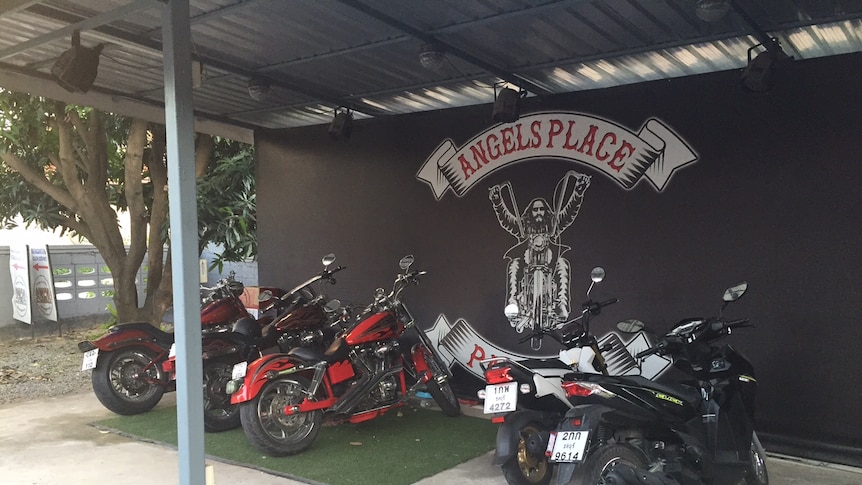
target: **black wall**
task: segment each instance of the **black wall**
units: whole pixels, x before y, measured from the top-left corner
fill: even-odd
[[[597,333],[610,330],[619,319],[638,318],[663,331],[683,317],[715,314],[724,288],[745,279],[750,282],[748,295],[728,310],[731,315],[751,317],[758,327],[731,335],[730,342],[751,358],[759,374],[758,426],[771,450],[854,464],[862,463],[862,416],[859,412],[861,363],[856,353],[862,339],[860,270],[862,266],[862,216],[859,187],[862,180],[862,124],[859,87],[862,83],[862,56],[858,54],[798,62],[780,71],[774,91],[759,96],[738,89],[739,72],[733,71],[525,101],[522,115],[542,111],[572,111],[606,119],[636,132],[647,119],[657,118],[673,129],[700,156],[696,162],[677,171],[660,193],[644,179],[628,191],[592,167],[558,159],[529,160],[495,171],[460,198],[448,191],[438,202],[427,184],[415,178],[422,164],[442,141],[450,138],[458,147],[492,125],[490,105],[356,122],[351,140],[332,141],[325,126],[257,133],[260,284],[290,287],[317,271],[323,254],[335,251],[339,263],[347,266],[329,295],[360,304],[369,300],[375,287],[390,287],[400,256],[411,252],[428,276],[406,296],[415,315],[430,326],[441,313],[450,321],[463,318],[483,337],[514,352],[529,353],[501,313],[506,299],[504,253],[517,241],[498,224],[488,198],[488,187],[509,180],[522,210],[533,197],[552,198],[555,184],[570,170],[593,176],[578,216],[562,236],[572,268],[571,301],[576,306],[589,282],[589,269],[600,264],[609,274],[593,296],[621,298],[594,322]]]

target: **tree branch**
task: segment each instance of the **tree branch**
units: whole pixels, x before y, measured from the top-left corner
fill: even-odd
[[[77,210],[78,204],[69,192],[53,184],[41,173],[28,165],[16,155],[0,150],[0,155],[7,166],[19,174],[28,183],[45,193],[59,203],[74,212]]]

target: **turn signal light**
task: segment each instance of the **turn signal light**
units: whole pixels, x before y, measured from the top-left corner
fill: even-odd
[[[499,368],[495,368],[489,369],[485,371],[485,378],[488,384],[498,384],[508,382],[515,380],[509,375],[511,369],[508,367],[501,367]]]

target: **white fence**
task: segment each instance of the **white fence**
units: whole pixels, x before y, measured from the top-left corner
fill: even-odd
[[[75,245],[49,245],[49,251],[57,299],[58,315],[60,319],[78,318],[92,315],[104,320],[109,313],[108,304],[113,305],[113,281],[111,273],[98,252],[93,246]],[[0,327],[18,324],[12,317],[12,306],[13,288],[10,274],[8,246],[0,246],[0,302],[7,302],[0,305]],[[236,278],[247,285],[257,285],[257,263],[242,263],[240,264],[226,264],[222,270],[225,275],[232,271],[236,271]],[[137,277],[139,300],[143,300],[144,296],[147,261],[146,256]],[[207,284],[211,285],[222,276],[216,272],[209,272]],[[202,258],[208,261],[212,261],[212,251],[205,250]]]

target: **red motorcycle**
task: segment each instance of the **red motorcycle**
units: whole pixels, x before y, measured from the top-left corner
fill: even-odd
[[[176,389],[161,367],[167,358],[174,343],[174,334],[160,329],[146,322],[130,322],[117,324],[110,327],[107,334],[95,340],[82,341],[78,345],[79,350],[84,353],[81,371],[92,370],[91,379],[95,395],[106,408],[120,415],[131,415],[145,412],[153,408],[160,400],[165,392]],[[243,283],[235,280],[233,273],[221,280],[212,288],[202,287],[202,292],[208,293],[202,298],[201,321],[203,338],[209,335],[230,331],[235,322],[250,315],[239,298],[244,289]]]
[[[287,351],[294,347],[302,346],[323,351],[332,341],[340,326],[334,324],[344,317],[345,313],[340,311],[340,300],[328,300],[322,292],[323,283],[335,284],[334,274],[345,267],[330,268],[336,257],[331,253],[322,259],[323,271],[279,297],[275,297],[271,290],[264,290],[258,300],[264,302],[258,321],[251,317],[242,318],[233,324],[231,331],[203,335],[202,342],[204,409],[204,429],[209,432],[220,432],[240,427],[239,406],[230,402],[230,395],[226,393],[226,386],[232,377],[232,370],[236,364],[251,362],[266,354]],[[172,350],[170,357],[161,366],[172,383],[176,378],[176,358]],[[315,282],[320,285],[315,291]]]
[[[408,271],[414,260],[413,256],[406,256],[399,262],[403,272],[397,275],[392,291],[388,294],[381,288],[376,291],[375,299],[358,317],[356,323],[343,331],[324,352],[302,347],[295,348],[286,354],[267,355],[240,369],[227,391],[232,394],[231,402],[240,405],[241,424],[251,443],[263,452],[275,456],[297,454],[311,446],[323,424],[356,423],[372,419],[391,409],[403,406],[409,398],[419,391],[429,392],[445,415],[454,416],[460,415],[460,404],[450,385],[451,373],[436,354],[428,337],[418,326],[401,299],[401,293],[408,285],[420,283],[418,278],[425,271]]]

